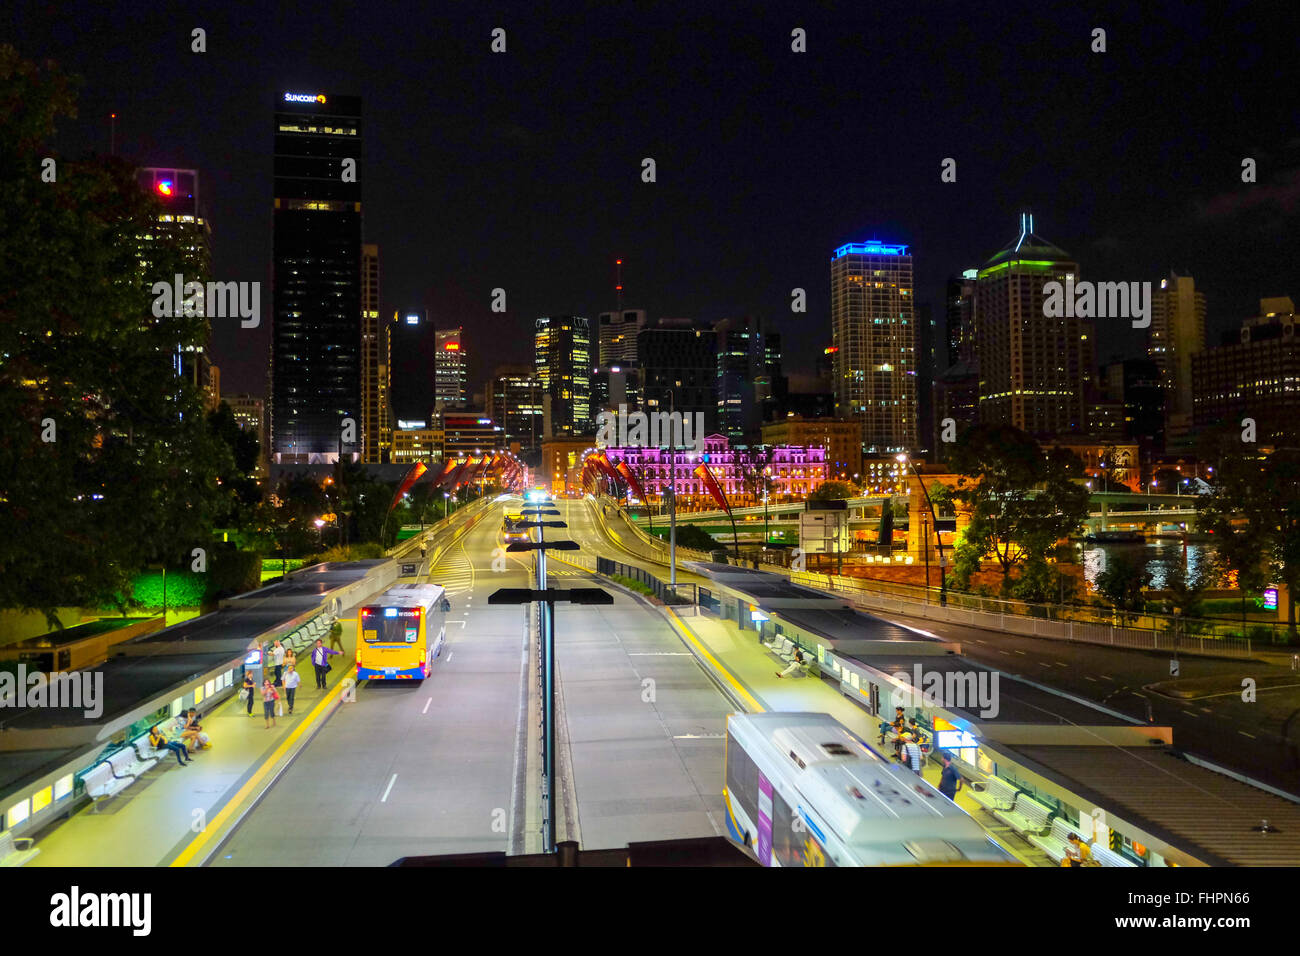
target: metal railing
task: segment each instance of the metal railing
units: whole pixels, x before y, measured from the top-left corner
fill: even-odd
[[[917,602],[915,595],[900,596],[897,591],[902,586],[885,582],[867,582],[835,575],[796,572],[790,575],[792,583],[849,595],[855,605],[862,608],[1049,639],[1059,639],[1144,650],[1198,652],[1245,658],[1253,655],[1253,642],[1246,638],[1210,632],[1190,634],[1178,619],[1146,615],[1130,624],[1063,616],[1091,610],[1067,605],[1035,605],[949,592],[947,605]]]

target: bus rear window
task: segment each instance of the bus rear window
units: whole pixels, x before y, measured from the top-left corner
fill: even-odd
[[[362,617],[362,639],[369,643],[416,643],[419,634],[420,616],[420,609],[404,608],[367,608]]]

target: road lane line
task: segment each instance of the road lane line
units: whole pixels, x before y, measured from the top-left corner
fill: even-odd
[[[394,773],[391,778],[381,798],[380,802],[386,802],[397,777],[397,773]]]
[[[422,715],[427,713],[431,705],[433,699],[431,696],[426,702],[425,706],[422,710]]]
[[[1253,739],[1257,739],[1255,736],[1251,734],[1244,731],[1239,730],[1238,733],[1249,738]]]
[[[447,662],[450,663],[450,661],[453,655],[454,655],[454,651],[450,651],[447,658]]]
[[[1091,677],[1085,675],[1085,679],[1086,679],[1093,682],[1097,682],[1096,678]]]

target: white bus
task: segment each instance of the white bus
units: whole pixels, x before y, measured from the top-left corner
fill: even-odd
[[[767,866],[1007,865],[1021,865],[993,841],[972,817],[911,770],[885,758],[827,714],[779,713],[731,714],[728,719],[725,797],[729,835]]]

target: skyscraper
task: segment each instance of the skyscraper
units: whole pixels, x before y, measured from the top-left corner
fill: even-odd
[[[136,177],[141,187],[161,203],[163,210],[154,221],[151,233],[140,238],[138,252],[142,269],[150,281],[174,282],[174,275],[157,276],[149,246],[156,242],[165,242],[182,250],[185,266],[183,283],[193,281],[204,283],[211,279],[211,230],[205,209],[200,200],[198,171],[189,169],[147,167],[137,170]],[[202,346],[177,351],[172,363],[176,373],[183,376],[204,393],[208,408],[215,408],[219,396],[218,373],[211,363],[206,341]],[[208,308],[200,295],[195,305]]]
[[[958,277],[950,278],[946,284],[946,306],[947,368],[964,361],[973,366],[975,348],[974,333],[974,296],[978,272],[974,269],[967,269]]]
[[[660,318],[657,323],[642,330],[638,335],[638,354],[642,363],[644,405],[647,411],[674,411],[693,416],[700,413],[707,434],[717,430],[718,400],[718,353],[716,333],[708,324],[686,318]]]
[[[1194,424],[1201,429],[1223,424],[1239,432],[1246,418],[1254,420],[1259,444],[1295,445],[1300,439],[1300,315],[1290,297],[1273,297],[1260,300],[1259,316],[1244,322],[1237,333],[1225,334],[1223,344],[1199,351],[1192,359],[1194,390]]]
[[[1158,366],[1165,393],[1165,440],[1174,442],[1187,437],[1194,419],[1192,359],[1206,348],[1206,305],[1204,293],[1196,290],[1193,278],[1172,273],[1162,281],[1152,297],[1148,355]]]
[[[530,366],[504,365],[495,369],[487,391],[488,416],[500,427],[506,447],[516,441],[524,451],[532,451],[539,447],[544,432],[543,409],[540,381]]]
[[[600,313],[598,317],[598,364],[601,369],[616,366],[625,367],[637,362],[637,334],[646,324],[646,311],[640,310],[624,309]]]
[[[468,357],[462,337],[462,327],[452,329],[438,330],[436,334],[435,373],[435,405],[439,407],[447,405],[463,405],[467,400],[467,371]]]
[[[726,318],[714,325],[717,360],[717,421],[719,431],[735,441],[748,436],[756,438],[764,419],[763,412],[774,400],[775,379],[780,378],[780,340],[778,335],[764,331],[758,319],[749,316],[741,318]]]
[[[277,463],[317,463],[357,457],[362,453],[361,350],[361,134],[360,97],[289,91],[281,93],[275,112],[273,254],[273,320],[271,354],[271,447]],[[343,442],[351,434],[355,442]]]
[[[379,254],[377,244],[364,244],[362,250],[362,322],[361,373],[363,449],[362,460],[367,463],[380,463],[383,459],[383,453],[391,448],[392,421],[390,400],[391,344],[393,324],[382,321],[380,317],[379,282]]]
[[[911,450],[917,446],[917,355],[918,341],[913,302],[913,261],[905,246],[873,242],[849,243],[834,250],[831,262],[831,307],[836,417],[859,420],[861,424],[864,448],[869,455]]]
[[[591,429],[590,385],[592,369],[590,326],[586,317],[563,315],[537,318],[535,325],[535,367],[543,395],[545,437],[583,435]]]
[[[1020,235],[978,270],[975,297],[976,354],[979,372],[979,420],[984,423],[1012,425],[1042,439],[1082,433],[1086,428],[1085,397],[1093,379],[1093,334],[1091,321],[1071,316],[1049,317],[1044,314],[1045,285],[1051,282],[1079,281],[1079,267],[1067,253],[1033,233],[1032,218],[1022,214]]]

